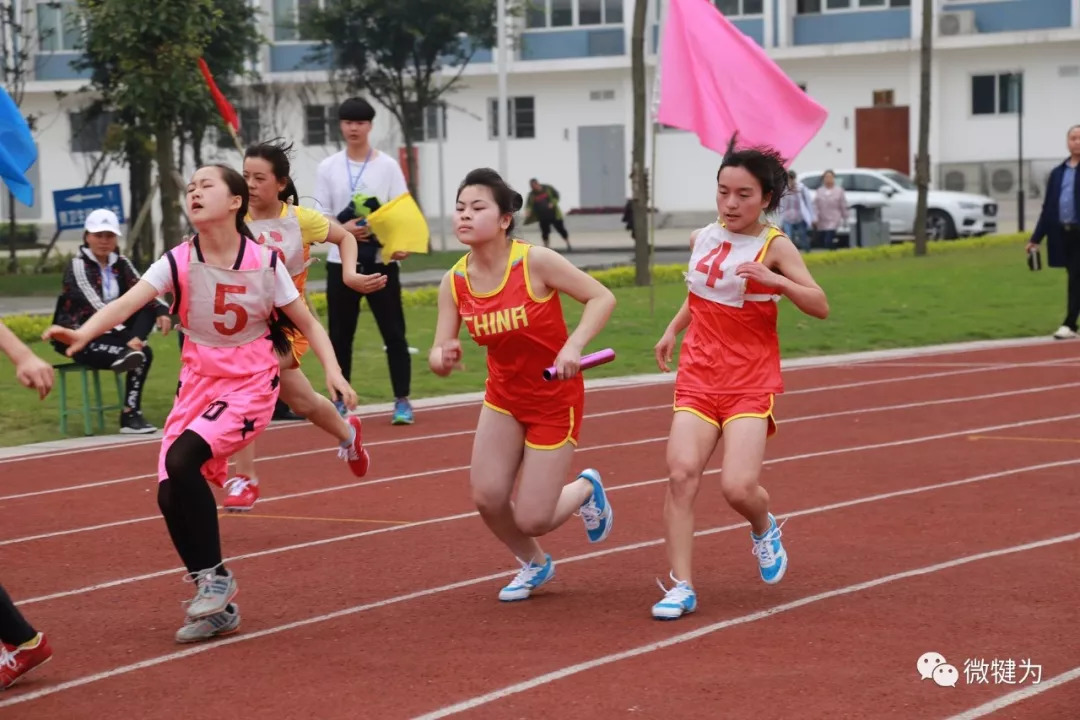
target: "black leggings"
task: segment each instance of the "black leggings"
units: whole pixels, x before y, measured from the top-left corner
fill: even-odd
[[[166,453],[165,464],[167,478],[159,483],[158,502],[173,543],[188,571],[194,573],[216,567],[219,575],[227,574],[223,565],[216,502],[201,469],[203,464],[212,458],[212,452],[204,438],[189,430],[183,432],[174,442]]]
[[[0,586],[0,641],[8,644],[17,646],[32,640],[37,634],[33,627],[29,624],[16,607],[2,586]]]
[[[117,360],[131,349],[121,335],[108,333],[90,342],[85,348],[74,355],[72,359],[84,365],[100,369],[109,369]],[[138,367],[126,373],[125,410],[140,411],[143,387],[153,359],[153,354],[149,345],[145,343],[141,350],[146,360]]]

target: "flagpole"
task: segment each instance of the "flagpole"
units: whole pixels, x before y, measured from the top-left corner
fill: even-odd
[[[497,93],[496,124],[498,147],[498,167],[499,173],[508,183],[508,154],[507,145],[508,123],[507,54],[506,21],[506,0],[496,0],[497,64]]]
[[[655,279],[654,271],[655,263],[655,203],[657,180],[657,136],[658,114],[660,98],[661,62],[665,13],[663,2],[658,6],[657,37],[652,94],[649,117],[651,127],[650,132],[651,148],[649,168],[647,176],[646,210],[648,217],[650,295],[650,316],[654,315]]]

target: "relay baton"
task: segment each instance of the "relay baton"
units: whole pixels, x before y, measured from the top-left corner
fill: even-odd
[[[580,366],[580,370],[584,370],[613,361],[616,357],[615,352],[612,348],[607,348],[582,357]],[[545,369],[543,372],[544,379],[549,381],[555,379],[557,375],[557,369],[554,365]]]

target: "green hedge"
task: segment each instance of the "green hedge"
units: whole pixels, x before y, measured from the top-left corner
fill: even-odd
[[[806,263],[809,267],[884,260],[911,257],[914,249],[909,242],[868,248],[856,248],[811,253],[804,256]],[[933,255],[976,251],[983,248],[1013,245],[1020,246],[1027,242],[1029,234],[996,235],[945,242],[928,243],[928,254]],[[14,315],[3,318],[4,323],[24,342],[37,341],[52,319],[48,316]],[[634,286],[635,271],[632,265],[588,272],[608,288],[623,288]],[[403,306],[408,307],[437,307],[438,287],[422,287],[403,290]],[[685,264],[670,264],[654,266],[653,275],[655,284],[675,284],[684,282]],[[311,306],[318,315],[326,317],[326,294],[320,292],[309,294]]]

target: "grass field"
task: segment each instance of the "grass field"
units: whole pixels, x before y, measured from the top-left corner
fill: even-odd
[[[955,253],[813,267],[814,274],[829,296],[831,315],[825,322],[805,317],[788,302],[782,303],[780,333],[784,357],[791,357],[970,340],[1049,334],[1059,326],[1065,298],[1065,275],[1053,269],[1032,273],[1025,267],[1022,240],[1014,246],[985,247]],[[617,288],[618,307],[607,327],[589,350],[612,346],[619,353],[617,362],[589,371],[589,378],[656,371],[651,349],[687,292],[682,284],[656,286],[654,312],[650,313],[649,288]],[[407,308],[408,338],[421,351],[413,357],[413,398],[483,389],[484,355],[472,342],[466,343],[465,370],[446,379],[434,376],[425,365],[437,315],[434,307]],[[56,439],[59,435],[56,397],[37,402],[36,396],[17,385],[10,370],[0,373],[0,446]],[[357,330],[352,382],[363,402],[384,402],[392,399],[382,342],[366,307]],[[159,427],[171,406],[179,365],[175,334],[152,337],[155,359],[144,398],[144,415]],[[304,366],[316,389],[323,389],[323,376],[317,360],[309,353]],[[52,363],[62,359],[45,343],[36,343],[33,350]],[[568,322],[575,323],[581,311],[575,302],[565,302]]]

